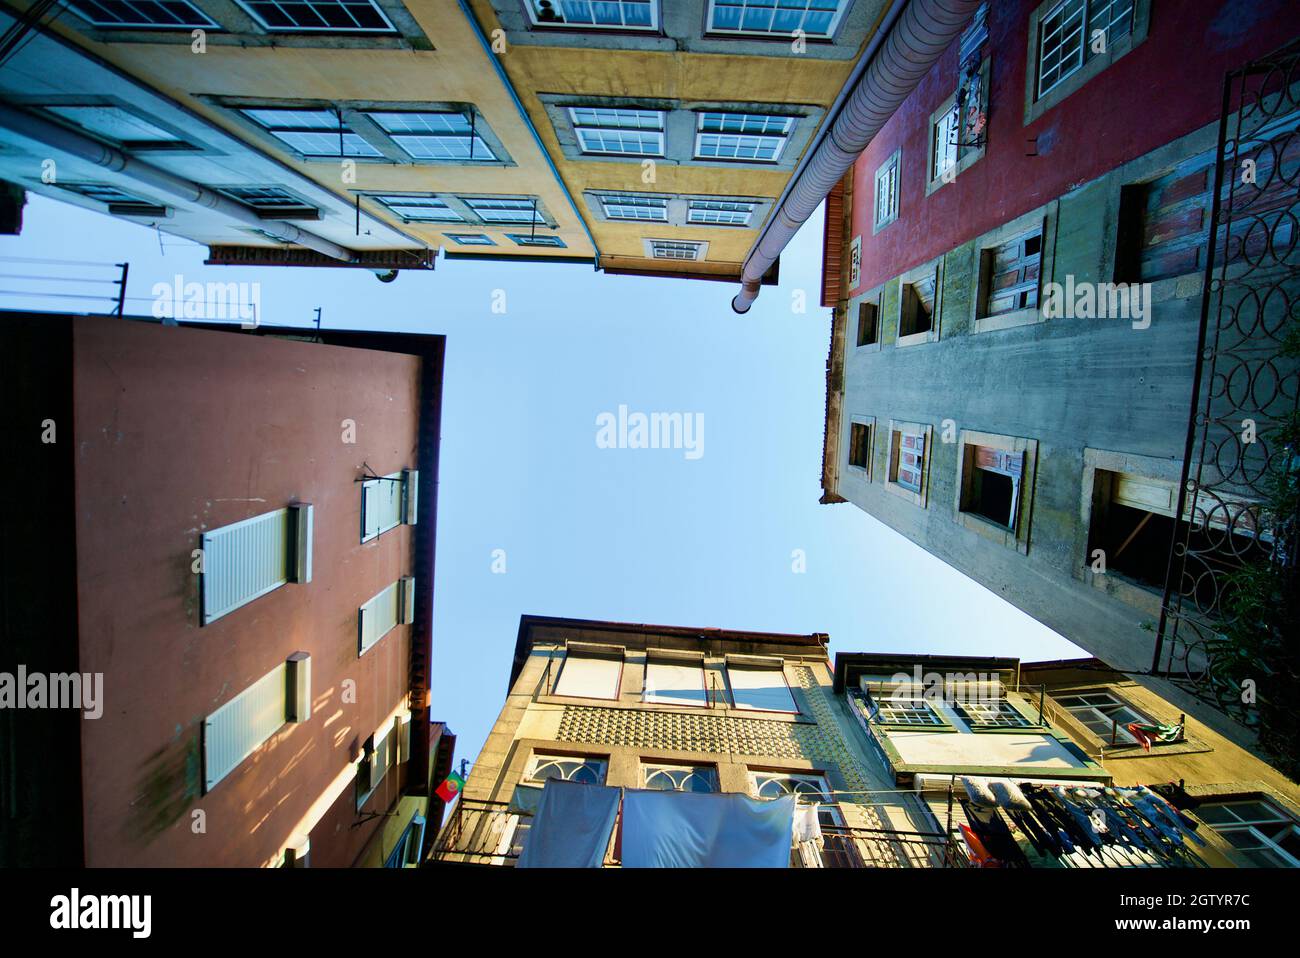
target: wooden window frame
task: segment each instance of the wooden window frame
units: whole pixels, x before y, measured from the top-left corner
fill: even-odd
[[[890,419],[887,440],[887,457],[884,478],[886,490],[907,500],[921,508],[927,508],[933,453],[933,426],[926,424],[900,421]],[[897,460],[901,455],[901,436],[905,433],[920,434],[924,439],[924,449],[922,457],[920,492],[917,493],[899,484],[896,478],[898,466]],[[900,442],[895,444],[895,435],[900,436]]]
[[[945,272],[945,260],[943,256],[911,270],[899,277],[894,346],[901,348],[939,341],[942,319],[942,290]],[[931,304],[931,322],[928,330],[904,334],[903,323],[912,298],[920,300],[914,289],[917,283],[930,280],[935,284]]]
[[[876,441],[876,418],[857,415],[851,415],[849,425],[849,441],[847,445],[848,453],[846,461],[846,469],[854,471],[870,482],[873,476],[874,448]],[[864,457],[864,462],[860,463],[854,462],[854,451],[862,447],[855,445],[854,434],[856,426],[865,431],[865,438],[861,441],[865,444]]]
[[[954,520],[967,529],[1022,554],[1028,554],[1038,451],[1038,440],[967,430],[961,430],[958,440],[958,472],[955,485]],[[974,470],[974,451],[978,445],[1002,452],[1023,454],[1022,469],[1013,525],[1005,527],[977,513],[967,511]]]

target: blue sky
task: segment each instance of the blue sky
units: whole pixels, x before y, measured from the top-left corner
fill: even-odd
[[[204,247],[149,229],[31,195],[21,238],[0,237],[0,257],[43,257],[131,263],[128,312],[149,314],[152,285],[182,273],[187,281],[261,282],[262,323],[309,326],[319,305],[324,327],[444,333],[448,336],[438,513],[433,689],[434,719],[445,719],[458,735],[458,757],[474,758],[503,702],[519,615],[536,614],[762,631],[830,633],[832,650],[1002,654],[1033,661],[1085,653],[851,505],[818,504],[830,311],[819,307],[821,213],[805,226],[782,258],[780,287],[765,289],[747,316],[730,311],[733,284],[604,275],[585,265],[441,261],[433,273],[404,273],[387,286],[363,270],[204,268]],[[624,404],[632,411],[702,414],[703,456],[688,460],[683,450],[597,448],[597,417]],[[2,295],[0,305],[99,311],[96,303]],[[99,271],[0,262],[0,273],[103,274]],[[0,289],[94,289],[0,279]],[[806,555],[806,572],[792,572],[794,549]],[[504,550],[505,573],[493,572],[494,550]],[[491,307],[504,292],[504,315]],[[807,311],[794,309],[802,291]]]

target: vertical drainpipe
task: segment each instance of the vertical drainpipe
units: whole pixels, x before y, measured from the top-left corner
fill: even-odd
[[[594,269],[600,270],[600,252],[593,235],[546,148],[504,69],[499,61],[476,18],[465,0],[457,0],[462,13],[471,26],[487,58],[491,63],[500,81],[508,93],[519,115],[529,132],[592,247]]]
[[[746,313],[758,295],[761,279],[789,242],[878,133],[961,32],[984,0],[910,0],[837,116],[827,137],[821,143],[777,210],[767,231],[747,257],[742,270],[741,289],[731,302],[734,312]]]
[[[412,721],[408,771],[417,767],[425,778],[419,791],[411,792],[426,797],[426,813],[433,798],[431,790],[437,784],[427,781],[431,771],[430,738],[430,693],[433,663],[433,620],[438,478],[445,348],[445,338],[421,345],[417,467],[419,475],[412,573],[417,584],[409,670]],[[408,789],[413,786],[408,777]]]

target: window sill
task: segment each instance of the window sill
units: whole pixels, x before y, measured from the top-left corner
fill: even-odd
[[[926,186],[926,196],[928,197],[947,184],[955,182],[960,176],[984,155],[985,147],[979,147],[960,160],[954,167],[930,180]]]
[[[984,333],[1036,324],[1047,321],[1039,307],[1029,307],[998,315],[976,318],[973,328],[974,333]]]
[[[895,343],[896,348],[902,348],[937,341],[937,335],[935,335],[935,331],[932,329],[927,331],[897,337]]]
[[[976,514],[960,510],[957,514],[957,522],[967,529],[991,541],[1023,554],[1027,554],[1029,541],[1018,537],[1015,531]]]
[[[879,352],[881,348],[879,340],[873,342],[854,346],[854,352],[858,354],[866,354]]]
[[[639,711],[696,715],[708,715],[730,718],[750,718],[808,724],[816,724],[815,718],[801,712],[737,708],[733,706],[674,705],[641,701],[638,693],[637,698],[623,699],[588,698],[541,694],[535,700],[537,704],[557,706],[592,707]]]
[[[901,486],[897,483],[892,481],[886,480],[885,485],[886,491],[907,500],[920,508],[925,508],[926,504],[924,494],[915,493]]]
[[[1153,617],[1159,617],[1162,597],[1162,592],[1152,587],[1145,586],[1118,572],[1094,573],[1086,564],[1083,568],[1083,577],[1087,583],[1114,598]]]

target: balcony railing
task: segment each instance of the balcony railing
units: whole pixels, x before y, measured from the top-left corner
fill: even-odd
[[[791,868],[964,867],[969,864],[965,853],[950,836],[934,832],[830,826],[822,824],[822,840],[798,845],[791,850]],[[506,866],[515,866],[519,855],[518,837],[531,825],[531,815],[513,813],[508,803],[466,799],[462,797],[455,806],[435,845],[433,859],[438,862]],[[621,865],[613,855],[605,861],[607,867]]]
[[[1300,295],[1299,190],[1295,170],[1300,134],[1300,42],[1227,75],[1224,86],[1192,402],[1176,516],[1183,517],[1172,538],[1152,669],[1260,735],[1262,744],[1288,749],[1294,723],[1269,729],[1270,714],[1284,716],[1292,710],[1289,672],[1295,657],[1293,623],[1279,616],[1279,598],[1296,592],[1300,532],[1295,509],[1300,497],[1300,445],[1297,441],[1300,343],[1293,306]],[[1258,704],[1242,690],[1258,683]]]

